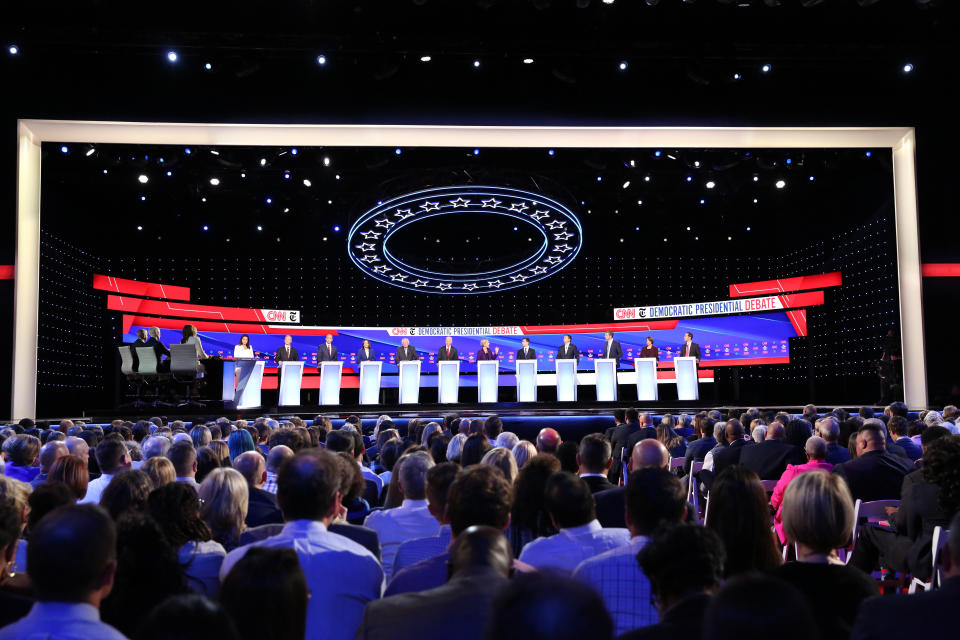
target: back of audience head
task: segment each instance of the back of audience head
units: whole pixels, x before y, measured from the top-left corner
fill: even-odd
[[[431,437],[428,447],[431,456],[436,463],[445,462],[446,460],[446,452],[452,439],[450,436],[443,433],[438,433]]]
[[[720,473],[714,481],[709,494],[707,526],[716,532],[724,542],[727,550],[727,561],[726,570],[728,577],[750,571],[760,571],[777,567],[781,562],[781,557],[776,545],[770,525],[769,500],[757,474],[748,468],[740,465],[733,465]]]
[[[481,460],[481,464],[494,466],[499,469],[504,475],[508,482],[513,483],[518,475],[518,467],[511,451],[503,448],[493,448],[486,453]]]
[[[195,476],[196,482],[201,483],[212,471],[221,467],[221,461],[218,456],[209,446],[205,446],[196,451],[197,459],[197,466]]]
[[[328,521],[339,513],[341,501],[341,481],[338,463],[333,453],[322,449],[299,452],[281,467],[278,476],[277,502],[286,521],[301,520]]]
[[[256,446],[250,433],[244,429],[240,429],[230,434],[227,442],[229,450],[231,461],[241,454],[247,451],[256,451]]]
[[[176,442],[168,449],[167,458],[172,462],[177,478],[194,477],[198,467],[197,453],[191,442]]]
[[[70,489],[77,501],[85,497],[89,481],[89,473],[88,464],[78,456],[69,455],[57,459],[52,466],[47,478],[47,483],[63,483]]]
[[[173,482],[153,490],[149,495],[147,502],[147,512],[161,527],[166,538],[175,549],[179,549],[189,541],[207,541],[211,539],[211,533],[209,528],[199,516],[200,502],[196,489],[184,483]]]
[[[499,592],[494,602],[488,633],[489,640],[610,640],[613,635],[613,623],[602,598],[592,587],[567,577],[540,572],[517,575]]]
[[[16,560],[17,543],[21,536],[24,527],[23,512],[17,505],[16,500],[10,495],[0,495],[0,561],[4,566],[8,566]],[[8,571],[1,571],[0,576],[0,586],[8,579]]]
[[[295,456],[294,451],[285,445],[277,445],[270,449],[266,458],[266,470],[270,473],[278,473],[282,465],[285,461]]]
[[[636,471],[630,475],[625,492],[625,521],[633,536],[650,536],[659,526],[677,524],[683,521],[686,511],[686,492],[682,482],[673,474],[666,470],[658,468],[645,468]]]
[[[455,478],[448,491],[447,504],[447,512],[450,522],[452,535],[456,536],[472,525],[486,525],[502,530],[506,528],[510,521],[510,513],[513,502],[513,488],[498,469],[485,465],[479,465],[465,469]]]
[[[545,453],[556,454],[557,451],[562,441],[558,432],[554,429],[548,427],[541,430],[538,434],[536,443],[536,447],[539,453]]]
[[[706,613],[703,626],[705,640],[740,640],[744,638],[776,638],[780,640],[807,640],[820,637],[810,606],[802,595],[792,586],[775,578],[760,574],[737,576],[725,584],[713,597]],[[766,603],[761,608],[743,605],[758,602]]]
[[[521,468],[515,486],[515,496],[512,519],[516,526],[532,530],[536,533],[542,515],[547,519],[545,512],[545,490],[548,479],[555,473],[560,471],[560,464],[556,457],[548,454],[537,454],[529,459],[525,465]]]
[[[59,483],[52,484],[42,484],[33,489],[28,498],[29,508],[29,514],[27,518],[26,535],[29,539],[29,533],[44,516],[59,507],[73,504],[77,501],[73,493],[66,485]]]
[[[929,446],[933,441],[943,437],[947,437],[951,435],[951,432],[946,428],[939,425],[936,425],[925,428],[921,434],[921,445],[924,453]]]
[[[343,506],[348,508],[364,495],[366,487],[366,480],[363,475],[354,458],[348,452],[338,452],[336,455],[339,467],[341,502]]]
[[[426,496],[426,474],[435,464],[428,452],[416,452],[406,456],[398,476],[398,487],[405,500],[423,500]]]
[[[461,459],[463,445],[467,438],[466,434],[458,433],[452,437],[447,446],[446,457],[445,455],[447,461],[459,463]],[[399,449],[401,445],[397,444],[397,449]]]
[[[461,469],[457,463],[445,462],[436,465],[428,470],[426,478],[426,495],[429,511],[440,523],[448,523],[447,510],[449,488]]]
[[[232,468],[219,468],[212,471],[199,486],[198,493],[201,503],[199,515],[210,529],[212,538],[229,548],[237,545],[244,529],[249,503],[249,493],[248,484],[240,472]]]
[[[451,542],[449,554],[448,570],[450,577],[460,573],[479,568],[491,569],[504,577],[509,577],[512,572],[513,559],[509,541],[503,534],[502,530],[492,527],[483,525],[475,525],[469,527],[462,532]]]
[[[503,431],[503,424],[502,419],[495,415],[487,417],[483,424],[482,432],[488,439],[492,441],[497,439]]]
[[[138,640],[208,640],[213,637],[222,640],[239,640],[240,636],[233,620],[221,606],[198,594],[189,594],[170,597],[153,609],[144,624]]]
[[[939,487],[938,502],[943,512],[951,514],[960,510],[960,457],[960,435],[951,435],[936,439],[928,445],[924,454],[923,476],[926,481]]]
[[[39,439],[33,435],[23,434],[15,434],[4,441],[2,448],[8,463],[12,463],[16,465],[25,467],[34,466],[40,451],[41,443]]]
[[[494,444],[495,447],[505,448],[511,450],[520,440],[518,436],[515,433],[507,431],[503,431],[496,437]]]
[[[537,455],[536,447],[530,442],[526,440],[521,440],[512,448],[512,452],[517,463],[518,469],[522,469],[527,462],[532,458]]]
[[[306,578],[300,566],[297,554],[293,549],[253,547],[233,566],[223,582],[219,596],[221,604],[236,624],[243,640],[301,640],[305,637],[306,618],[309,593]],[[271,612],[268,617],[257,607],[250,606],[252,602],[269,602]]]
[[[58,441],[49,441],[41,447],[38,459],[41,470],[41,473],[48,473],[53,464],[59,458],[70,454],[64,442]]]
[[[822,554],[831,555],[837,548],[846,546],[850,540],[854,517],[854,508],[850,493],[844,480],[836,475],[821,471],[812,471],[799,475],[790,482],[784,494],[782,514],[784,532],[788,540],[797,544],[800,550],[801,559],[808,554]]]
[[[460,461],[461,465],[465,467],[475,464],[479,464],[486,452],[492,448],[488,440],[481,434],[472,434],[464,441],[461,452]]]
[[[149,476],[141,470],[130,469],[117,473],[104,490],[101,496],[100,506],[104,508],[115,521],[125,514],[131,512],[144,512],[149,494],[153,489],[153,485]]]
[[[651,438],[646,438],[636,443],[632,452],[628,466],[630,472],[640,469],[647,468],[667,468],[670,460],[670,456],[669,452],[666,448],[659,440]]]
[[[257,452],[245,452],[236,458],[233,462],[233,468],[240,473],[250,487],[260,488],[265,481],[266,477],[266,467],[264,457]]]
[[[563,441],[559,446],[555,454],[561,463],[561,469],[570,473],[577,474],[579,467],[577,459],[579,445],[574,441]]]
[[[154,489],[176,480],[176,474],[172,462],[165,457],[154,457],[147,460],[141,465],[140,469],[147,474],[151,481],[152,487]]]
[[[567,529],[585,525],[596,519],[595,505],[592,493],[586,483],[579,477],[568,472],[561,471],[551,475],[547,481],[545,489],[545,508],[557,529]]]
[[[665,611],[681,600],[699,594],[711,594],[723,583],[726,554],[722,540],[710,529],[691,523],[660,527],[638,554],[637,560],[641,569],[650,582],[650,589],[660,611]]]
[[[822,438],[818,436],[812,436],[805,442],[804,450],[808,460],[814,461],[812,460],[822,461],[826,458],[828,451],[828,446],[826,441]]]
[[[577,456],[577,460],[580,474],[607,474],[613,461],[611,443],[599,433],[585,435],[580,442]]]
[[[878,420],[874,419],[868,419],[860,428],[857,434],[857,447],[858,455],[877,450],[884,451],[886,448],[885,426]]]

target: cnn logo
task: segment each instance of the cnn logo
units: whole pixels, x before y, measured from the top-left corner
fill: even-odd
[[[287,321],[287,314],[285,311],[271,310],[267,312],[267,321]]]
[[[400,335],[407,335],[408,332],[406,328],[394,328],[391,330],[391,334],[395,336]]]
[[[632,308],[628,309],[615,309],[615,319],[630,319],[636,317],[636,310]]]

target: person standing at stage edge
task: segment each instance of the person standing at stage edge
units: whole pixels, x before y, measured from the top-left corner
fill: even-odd
[[[699,363],[701,357],[700,346],[692,341],[692,333],[688,332],[683,335],[685,341],[680,351],[680,357],[695,357]]]
[[[335,345],[333,345],[333,338],[332,334],[327,334],[325,338],[325,343],[319,347],[318,346],[317,359],[318,363],[326,361],[336,361],[338,358],[338,353]]]
[[[401,346],[396,349],[395,360],[398,363],[402,361],[413,360],[417,360],[418,358],[416,350],[414,347],[410,346],[410,342],[408,338],[403,338],[401,342]]]
[[[580,355],[576,345],[572,343],[572,339],[570,334],[565,334],[563,337],[563,345],[558,350],[557,359],[575,359],[579,364]]]

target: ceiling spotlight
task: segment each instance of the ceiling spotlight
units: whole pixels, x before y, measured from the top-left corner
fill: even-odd
[[[690,231],[691,229],[691,227],[687,226],[686,229],[686,231]]]
[[[262,229],[263,229],[261,225],[258,225],[257,227],[257,231],[262,231]]]
[[[60,147],[60,151],[65,154],[69,152],[69,148],[65,145]]]
[[[906,63],[903,67],[902,69],[904,73],[911,73],[914,69],[914,65],[911,63]]]
[[[761,68],[762,73],[767,73],[771,71],[772,68],[770,64],[764,64]]]
[[[638,200],[637,202],[637,206],[638,205],[642,206],[643,203],[642,200]]]
[[[627,181],[623,183],[623,189],[627,189],[630,185],[630,181]]]
[[[603,3],[606,4],[613,4],[615,0],[603,0]]]
[[[649,176],[645,176],[644,179],[645,182],[649,182],[651,181],[651,177]]]
[[[728,241],[732,241],[732,237],[730,236],[728,236]]]
[[[340,174],[335,174],[335,178],[336,180],[340,180]]]
[[[166,174],[168,177],[172,176],[172,171],[167,170]]]
[[[523,61],[524,64],[533,64],[534,60],[533,58],[524,58]]]
[[[746,229],[747,232],[751,231],[751,227],[749,226],[747,226]]]
[[[266,197],[265,200],[266,204],[270,205],[273,202],[271,197]]]
[[[260,166],[262,167],[266,165],[267,164],[267,160],[265,158],[261,158],[260,161]]]
[[[203,227],[203,231],[208,231],[209,229],[208,225],[204,225]]]
[[[597,176],[597,180],[598,182],[602,181],[602,176],[597,175],[599,176]]]
[[[395,151],[395,155],[401,155],[402,153],[402,149],[400,148],[396,148]]]
[[[138,176],[138,180],[141,184],[145,184],[147,183],[149,179],[147,175],[142,174]]]
[[[475,68],[479,68],[481,64],[479,59],[474,59],[472,65]]]
[[[778,180],[775,185],[777,189],[782,189],[786,186],[786,182],[783,180]]]
[[[311,187],[312,186],[312,182],[308,179],[304,179],[303,181],[303,185],[307,187]]]
[[[333,228],[334,233],[335,232],[339,232],[340,231],[340,227],[339,225],[335,225]]]
[[[218,151],[214,150],[210,150],[210,153],[213,155],[218,156],[220,155]]]
[[[694,167],[699,168],[700,166],[700,162],[698,161],[694,161]]]
[[[141,201],[146,201],[146,197],[145,195],[141,195],[140,198]]]
[[[659,157],[662,155],[662,151],[660,150],[656,150],[654,153],[655,157]]]
[[[736,81],[741,79],[741,77],[742,77],[740,73],[734,73],[733,75],[733,79]]]
[[[870,151],[866,151],[865,153],[865,157],[869,157],[868,158],[872,156],[872,152]]]
[[[550,156],[554,156],[555,154],[555,150],[553,149],[549,149],[548,151],[548,155]]]
[[[325,156],[322,160],[324,166],[329,166],[330,164],[330,158]]]
[[[635,167],[636,165],[636,164],[635,160],[631,159],[629,162],[629,166],[631,167]]]
[[[692,182],[693,178],[693,177],[688,175],[686,178],[686,182],[688,183]]]
[[[138,224],[137,229],[138,231],[142,231],[143,229],[143,227],[139,225]]]
[[[284,172],[283,177],[285,179],[290,179],[290,173],[288,172]]]
[[[809,181],[811,181],[811,182],[815,180],[815,178],[812,174],[810,177],[809,175]]]
[[[17,55],[19,52],[19,48],[15,45],[10,45],[8,48],[8,53],[11,55]]]
[[[108,170],[107,169],[103,169],[103,174],[107,174],[108,172]]]
[[[241,175],[240,173],[241,178],[245,178],[246,177],[246,173],[245,172],[241,172]]]
[[[168,61],[172,63],[177,62],[178,58],[178,54],[174,51],[168,51],[166,55]]]
[[[430,62],[432,59],[433,58],[429,55],[425,55],[420,57],[420,61],[423,62]]]
[[[754,182],[758,182],[759,180],[759,176],[754,174],[753,179]]]
[[[212,64],[208,62],[204,64],[204,69],[208,71],[212,70]]]
[[[711,189],[715,188],[716,185],[714,181],[708,181],[705,186],[706,186],[707,189]]]
[[[327,60],[325,56],[323,55],[319,55],[316,59],[317,64],[322,66],[326,64]]]
[[[619,70],[623,71],[627,69],[629,64],[625,61],[621,61],[618,66]]]
[[[296,148],[292,148],[290,151],[291,155],[297,155],[298,153],[298,149]]]
[[[706,199],[700,199],[699,204],[704,205],[706,201],[704,200]]]
[[[209,183],[214,186],[218,186],[220,184],[220,180],[219,179],[214,177],[209,180]]]
[[[758,199],[754,198],[753,201],[754,204],[757,204],[758,203]]]
[[[95,152],[95,148],[93,146],[86,151],[85,156],[88,157],[92,156]]]

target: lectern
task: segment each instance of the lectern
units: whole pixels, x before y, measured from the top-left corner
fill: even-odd
[[[675,357],[674,362],[678,394],[678,399],[685,401],[694,401],[699,399],[697,364],[697,359],[694,357]]]
[[[400,404],[419,404],[419,384],[421,365],[420,360],[408,360],[399,362],[399,400]]]
[[[517,379],[517,398],[518,402],[537,402],[537,371],[538,367],[536,359],[516,360],[517,371],[516,375]]]
[[[370,361],[360,362],[359,401],[360,404],[379,404],[379,396],[382,367],[382,361]]]
[[[594,359],[595,366],[596,384],[596,395],[597,401],[617,401],[617,370],[618,360],[611,358]]]
[[[482,403],[498,402],[499,382],[498,384],[499,364],[499,360],[486,360],[477,362],[478,374],[478,400]]]
[[[293,406],[300,405],[300,394],[304,363],[303,361],[284,361],[280,363],[280,374],[279,397],[278,406]]]
[[[438,362],[438,401],[442,404],[454,404],[458,402],[459,377],[460,360],[446,360]]]
[[[633,360],[636,373],[637,396],[639,401],[658,401],[657,366],[657,358],[637,358]]]
[[[320,405],[336,405],[340,404],[340,396],[342,365],[341,361],[337,360],[335,361],[325,361],[321,362],[320,371],[321,376],[320,383]]]
[[[576,377],[577,365],[577,360],[572,359],[555,359],[556,369],[557,401],[564,402],[577,401],[577,381]]]
[[[244,409],[258,407],[262,405],[261,395],[262,381],[265,363],[261,360],[247,359],[237,359],[234,367],[239,369],[235,396],[237,403],[237,409]]]

